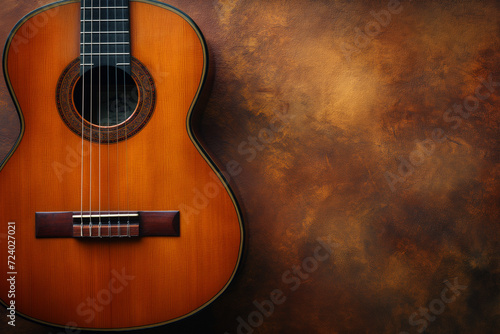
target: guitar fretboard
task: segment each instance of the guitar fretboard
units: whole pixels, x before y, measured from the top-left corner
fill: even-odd
[[[129,0],[81,0],[81,39],[80,52],[81,70],[82,74],[92,68],[100,66],[116,66],[130,73],[130,47]]]

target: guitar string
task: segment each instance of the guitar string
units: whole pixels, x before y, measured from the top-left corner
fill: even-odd
[[[118,117],[119,113],[119,109],[118,86],[118,68],[115,63],[115,107],[116,107],[115,113],[116,125],[115,123],[116,131],[116,163],[117,169],[116,167],[117,183],[117,204],[118,202],[117,209],[118,213],[120,212],[120,190],[119,165],[119,147],[118,143],[119,127],[118,128],[119,121]],[[118,230],[118,237],[122,236],[121,235],[120,216],[118,215],[118,222],[117,226]],[[115,18],[118,18],[118,13],[117,11],[118,3],[115,3],[114,14],[115,12]],[[115,29],[114,37],[114,41],[117,42],[117,34]],[[116,63],[117,56],[115,54],[115,61]],[[115,48],[116,51],[116,45]]]
[[[90,127],[89,144],[90,148],[89,169],[89,236],[92,237],[92,185],[93,181],[92,176],[92,162],[93,158],[92,154],[93,138],[93,113],[94,109],[93,102],[93,65],[90,70],[90,90],[89,88],[90,95],[90,99],[89,104],[90,108],[89,112],[90,120]],[[90,37],[91,35],[90,45],[90,49],[93,50],[94,46],[93,40],[94,34],[93,24],[94,20],[93,16],[94,8],[94,0],[91,0]],[[93,57],[92,52],[90,52],[91,60]]]
[[[81,115],[82,119],[81,126],[81,186],[80,191],[81,195],[80,226],[80,236],[83,237],[83,192],[84,170],[84,125],[85,103],[85,75],[84,77],[86,62],[85,52],[86,44],[86,11],[87,7],[86,4],[86,0],[83,0],[83,12],[82,17],[83,21],[81,23],[82,31],[82,35],[81,39],[82,43],[80,61],[82,69],[81,68],[82,91],[82,100]]]
[[[97,48],[98,48],[98,62],[99,80],[98,78],[99,84],[98,90],[99,92],[99,96],[98,100],[99,104],[98,109],[98,120],[99,128],[98,126],[99,132],[98,131],[99,162],[99,209],[98,207],[99,221],[98,236],[102,238],[101,231],[102,226],[101,213],[101,101],[102,103],[101,96],[101,44],[101,28],[102,30],[101,23],[102,19],[101,14],[101,9],[99,8],[98,12],[99,12],[98,28],[99,40]],[[99,6],[101,8],[100,3],[99,2]],[[92,26],[94,23],[92,21]]]
[[[110,140],[111,134],[109,126],[110,126],[110,67],[111,65],[109,52],[108,51],[107,60],[107,127],[107,148],[108,152],[107,157],[107,177],[108,181],[107,185],[108,209],[108,237],[111,237],[111,229],[110,206],[111,208],[110,199]],[[109,17],[110,13],[109,8],[109,4],[107,4],[106,9],[106,16],[108,19],[107,24],[106,22],[107,31],[110,31],[109,26]],[[108,38],[108,42],[110,42],[109,36]]]
[[[125,187],[125,194],[127,198],[127,236],[130,237],[130,200],[128,188],[128,138],[127,127],[125,124]],[[126,72],[124,69],[123,73],[123,111],[125,115],[124,118],[124,122],[126,122],[128,118],[127,111],[127,101],[126,76]],[[129,31],[130,35],[130,23],[127,28],[127,21],[124,21],[123,26],[123,31]],[[127,48],[126,44],[123,44],[123,53],[127,53]],[[124,11],[123,19],[127,19],[127,11]],[[127,64],[127,58],[125,54],[123,63]],[[124,0],[125,4],[123,5],[128,7],[128,1]],[[123,65],[125,70],[127,67],[127,65]],[[132,63],[129,61],[130,65]],[[130,37],[129,42],[130,44]]]
[[[125,61],[122,62],[123,71],[122,70],[123,95],[123,115],[124,131],[125,153],[125,200],[128,201],[128,153],[127,129],[125,123],[127,119],[127,106],[126,83],[126,65],[123,65],[125,62]],[[126,10],[122,10],[120,19],[126,19]],[[127,218],[127,233],[122,237],[129,236],[129,218]],[[122,7],[127,6],[127,0],[122,0]],[[125,45],[121,45],[121,53],[125,53]],[[126,31],[125,26],[127,24],[123,23],[124,27],[121,31]],[[124,41],[126,37],[126,34],[124,34]],[[128,210],[128,204],[127,206],[127,212]],[[121,56],[125,58],[127,57]]]

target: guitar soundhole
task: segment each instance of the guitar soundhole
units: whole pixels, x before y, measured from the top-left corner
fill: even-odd
[[[103,66],[87,71],[84,76],[79,78],[74,88],[73,98],[75,107],[80,115],[87,121],[95,125],[107,127],[114,126],[123,123],[133,114],[137,107],[139,98],[137,86],[131,75],[120,69],[113,66]]]
[[[136,59],[132,57],[130,74],[114,67],[101,67],[86,72],[82,78],[80,74],[80,60],[76,59],[66,67],[59,79],[56,92],[56,100],[60,116],[69,129],[84,139],[98,143],[114,143],[130,138],[139,132],[151,118],[154,110],[156,99],[156,92],[154,82],[146,67]]]

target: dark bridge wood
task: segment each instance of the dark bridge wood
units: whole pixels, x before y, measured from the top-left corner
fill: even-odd
[[[130,213],[130,217],[124,216],[129,214],[122,212],[109,212],[104,213],[92,212],[91,217],[88,212],[84,212],[82,217],[81,212],[37,212],[35,218],[35,234],[36,238],[61,238],[102,237],[106,237],[129,236],[134,237],[157,236],[180,236],[180,226],[179,211],[140,211]],[[99,217],[101,217],[101,226],[99,229]],[[90,225],[90,216],[92,219],[92,225]],[[118,215],[122,215],[119,222]]]

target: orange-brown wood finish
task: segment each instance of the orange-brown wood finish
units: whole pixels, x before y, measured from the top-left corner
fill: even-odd
[[[241,256],[242,244],[242,226],[237,206],[227,186],[221,182],[192,141],[186,126],[186,120],[205,74],[204,44],[196,30],[186,19],[173,10],[148,2],[130,1],[132,55],[141,61],[153,76],[157,91],[156,108],[150,121],[136,136],[117,144],[90,144],[85,140],[82,155],[82,140],[67,128],[58,114],[55,98],[57,81],[64,68],[79,55],[79,3],[73,1],[48,8],[29,18],[24,24],[40,27],[28,38],[22,36],[23,25],[16,31],[7,54],[8,77],[24,119],[24,135],[17,148],[0,172],[0,233],[7,235],[7,222],[15,222],[16,264],[16,282],[15,305],[18,312],[42,322],[63,326],[94,329],[132,328],[155,325],[179,319],[205,306],[225,289],[233,277]],[[111,210],[151,211],[180,210],[180,236],[81,240],[73,239],[35,239],[35,212],[83,211]],[[6,249],[0,257],[0,295],[3,302],[8,304],[7,259]],[[80,196],[83,159],[83,208]]]

